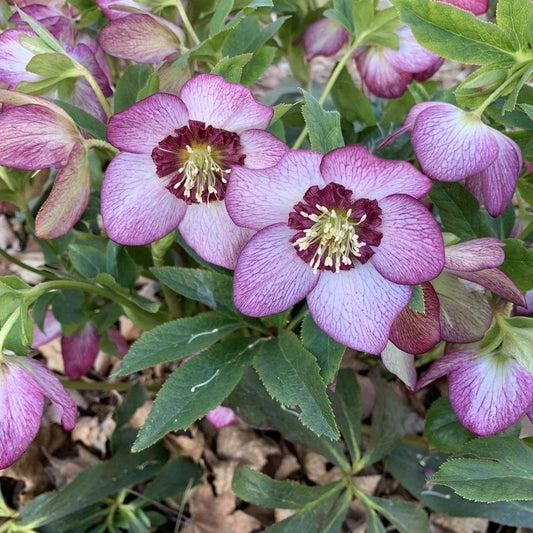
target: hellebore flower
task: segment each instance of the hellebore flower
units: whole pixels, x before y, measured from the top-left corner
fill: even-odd
[[[6,468],[18,460],[36,436],[38,431],[44,408],[44,396],[48,397],[51,401],[61,419],[62,424],[65,430],[69,431],[74,428],[77,417],[77,409],[75,404],[63,387],[59,379],[42,363],[28,357],[6,355],[2,354],[0,361],[0,469]]]
[[[385,347],[392,323],[411,298],[412,285],[432,279],[441,272],[444,261],[443,241],[439,228],[428,210],[418,199],[429,191],[430,181],[407,162],[381,160],[359,145],[336,149],[326,155],[308,151],[288,152],[277,165],[260,171],[236,167],[229,184],[226,201],[230,215],[236,223],[257,231],[240,255],[234,275],[234,301],[240,312],[252,316],[264,316],[284,311],[305,297],[315,322],[334,339],[353,348],[379,354]]]
[[[86,150],[82,136],[73,120],[63,109],[44,98],[0,89],[0,102],[10,105],[0,113],[0,165],[28,170],[36,170],[54,166],[59,169],[51,192],[36,216],[36,233],[39,238],[50,239],[61,236],[68,232],[80,218],[89,201],[91,184]]]
[[[464,111],[451,104],[434,102],[417,103],[409,112],[402,128],[393,135],[391,139],[406,131],[411,130],[411,140],[417,157],[425,174],[434,179],[449,182],[459,181],[465,179],[465,185],[487,209],[492,216],[499,216],[512,198],[522,166],[522,154],[517,144],[502,133],[484,124],[479,116],[471,112]]]
[[[272,109],[255,101],[249,89],[234,83],[226,82],[220,75],[202,74],[187,81],[177,96],[161,93],[154,94],[111,117],[108,128],[108,140],[123,151],[111,161],[105,173],[101,196],[101,207],[104,226],[110,238],[118,243],[130,245],[143,245],[159,239],[178,226],[185,241],[204,259],[227,268],[233,268],[241,248],[254,232],[248,229],[237,227],[228,216],[224,201],[227,186],[235,169],[240,167],[263,168],[275,164],[288,149],[284,144],[266,131],[273,113]]]
[[[205,415],[206,419],[214,425],[218,429],[224,428],[238,423],[239,419],[238,418],[232,409],[224,406],[219,406],[214,409],[210,411]]]
[[[525,414],[529,413],[533,408],[533,376],[514,359],[501,350],[497,350],[484,354],[479,354],[479,348],[464,348],[447,354],[433,363],[423,378],[418,381],[414,390],[419,390],[436,379],[448,374],[450,404],[458,418],[465,427],[480,436],[488,436],[503,430],[515,423]]]
[[[306,29],[302,37],[306,60],[309,61],[317,56],[322,56],[329,57],[336,54],[348,40],[349,34],[341,24],[331,19],[324,17],[309,25]]]
[[[359,73],[362,79],[364,88],[377,96],[384,98],[395,98],[400,96],[406,91],[409,84],[412,80],[423,81],[431,77],[440,67],[444,59],[421,46],[416,40],[408,26],[402,26],[395,31],[399,38],[399,46],[398,50],[375,45],[362,47],[357,50],[354,56]]]

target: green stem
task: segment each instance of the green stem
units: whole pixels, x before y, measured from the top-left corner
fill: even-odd
[[[98,139],[88,139],[83,142],[87,148],[99,148],[110,152],[113,156],[117,155],[120,151],[112,145],[106,141]]]
[[[10,331],[13,327],[18,319],[20,314],[20,307],[17,307],[5,322],[0,330],[0,355],[3,348],[6,339]]]
[[[31,266],[26,264],[2,249],[0,247],[0,255],[4,257],[8,261],[26,270],[44,277],[50,280],[56,280],[60,278],[52,273],[46,271],[42,271]]]
[[[507,87],[519,77],[523,75],[524,71],[529,68],[531,62],[526,63],[518,66],[517,70],[502,83],[495,91],[491,93],[483,103],[471,112],[481,117],[484,112],[488,106],[492,103],[505,91]]]
[[[288,325],[286,329],[289,331],[292,331],[305,317],[309,311],[309,310],[306,304],[297,314]]]
[[[108,119],[112,114],[109,104],[101,89],[92,75],[86,68],[75,61],[76,65],[76,69],[87,81],[91,87],[103,109]]]
[[[345,54],[336,66],[331,75],[318,101],[320,105],[323,105],[346,64],[360,44],[366,36],[366,33],[361,33],[349,48]],[[308,135],[308,129],[306,125],[300,135],[293,145],[292,149],[298,149]]]
[[[65,289],[71,289],[78,290],[95,294],[116,302],[123,306],[130,309],[139,315],[152,319],[158,319],[164,322],[169,318],[166,314],[159,312],[150,312],[130,300],[126,297],[105,288],[86,282],[71,280],[55,280],[46,282],[36,286],[30,291],[35,299],[49,291]]]
[[[160,267],[165,266],[165,256],[168,250],[170,249],[174,242],[176,237],[176,230],[173,230],[170,234],[155,242],[151,246],[152,259],[155,267]],[[175,292],[161,282],[160,286],[172,318],[176,318],[182,316],[180,303]]]
[[[179,14],[182,20],[182,22],[185,27],[187,32],[195,45],[197,45],[201,42],[191,24],[186,12],[184,8],[181,0],[175,0],[175,4],[177,8]]]

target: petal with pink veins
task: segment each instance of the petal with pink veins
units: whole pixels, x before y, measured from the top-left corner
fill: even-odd
[[[35,349],[61,336],[62,330],[60,322],[56,320],[50,308],[46,312],[42,331],[36,323],[34,323],[33,332],[33,339],[31,347]]]
[[[77,379],[86,374],[91,369],[98,354],[100,337],[94,324],[88,322],[85,326],[71,335],[62,337],[61,346],[64,365],[66,375],[72,379]]]
[[[419,312],[408,306],[404,308],[393,323],[390,333],[390,340],[401,350],[410,354],[421,354],[431,349],[441,340],[440,311],[439,301],[435,291],[430,283],[426,282],[421,285],[421,289],[424,305],[424,312]]]
[[[322,157],[320,153],[306,150],[288,151],[276,166],[260,170],[254,170],[241,167],[234,167],[231,173],[225,199],[228,212],[236,224],[256,230],[262,229],[270,225],[287,222],[289,214],[311,186],[316,185],[322,188],[326,185],[320,173],[319,168]]]
[[[331,19],[325,17],[316,21],[308,26],[305,31],[302,38],[306,60],[309,61],[317,56],[321,56],[330,57],[336,54],[348,40],[349,35],[345,28],[337,22]]]
[[[21,35],[36,35],[31,32],[18,29],[6,29],[0,36],[0,82],[13,86],[22,81],[33,82],[42,79],[39,75],[27,71],[26,67],[35,54],[23,47],[19,40]]]
[[[168,21],[163,21],[158,17],[151,14],[141,14],[137,13],[113,20],[104,26],[100,32],[99,41],[103,49],[112,56],[132,60],[138,63],[157,63],[180,50],[180,41],[177,35],[168,27]]]
[[[488,436],[503,430],[518,421],[531,405],[533,398],[533,376],[518,364],[513,358],[500,354],[489,353],[483,356],[464,361],[452,369],[449,376],[449,393],[451,405],[458,418],[465,427],[480,436]]]
[[[105,172],[101,193],[101,209],[104,227],[112,240],[124,245],[144,245],[161,238],[177,227],[184,215],[187,207],[186,203],[178,199],[165,188],[166,182],[157,176],[155,165],[149,155],[143,154],[121,153],[111,161]]]
[[[10,108],[0,112],[0,144],[2,148],[0,152],[0,165],[28,170],[36,170],[54,166],[61,167],[66,164],[74,144],[81,139],[73,123],[64,119],[50,108],[39,105],[29,104]]]
[[[246,156],[244,162],[245,167],[253,169],[262,169],[270,167],[276,164],[289,150],[288,146],[276,137],[264,130],[253,129],[244,131],[239,135],[242,151]]]
[[[450,104],[442,103],[436,103],[419,112],[413,127],[411,138],[415,153],[421,164],[424,173],[434,179],[445,181],[458,181],[481,171],[493,163],[499,153],[499,144],[493,133],[492,129],[484,124],[478,116],[460,109]]]
[[[396,347],[392,342],[388,342],[385,348],[381,353],[381,357],[383,364],[388,370],[399,378],[409,389],[413,390],[417,380],[417,374],[414,359],[414,355],[405,352]]]
[[[375,254],[370,260],[374,266],[384,277],[396,283],[416,284],[433,279],[442,271],[444,264],[444,246],[440,229],[437,223],[431,214],[421,202],[407,195],[394,194],[379,201],[379,206],[382,211],[382,223],[379,229],[383,234],[381,242],[375,249]]]
[[[468,362],[476,352],[476,348],[469,348],[458,351],[449,353],[432,363],[428,370],[416,384],[415,391],[417,391],[434,381],[448,374],[456,367],[464,362]]]
[[[396,69],[387,59],[385,53],[386,49],[378,46],[371,46],[360,52],[355,55],[356,64],[365,88],[375,95],[384,98],[395,98],[401,96],[406,90],[414,75],[410,73]]]
[[[335,182],[351,190],[356,198],[367,198],[380,200],[385,197],[396,193],[407,194],[415,198],[419,198],[427,194],[431,187],[431,180],[418,171],[413,165],[403,161],[386,160],[373,155],[364,146],[354,145],[333,150],[324,156],[320,168],[323,177],[326,182]]]
[[[502,249],[505,244],[497,239],[489,237],[471,240],[445,247],[445,268],[455,270],[471,272],[500,266],[505,259],[505,255]]]
[[[372,265],[370,261],[364,264],[357,264],[354,269],[338,272],[322,271],[316,287],[308,294],[307,301],[311,314],[317,325],[334,339],[354,349],[378,355],[385,348],[393,321],[410,300],[412,288],[406,285],[399,285],[384,278]]]
[[[495,160],[486,168],[479,173],[482,184],[483,192],[483,202],[486,206],[488,213],[495,217],[501,214],[512,199],[523,163],[522,154],[520,149],[515,142],[499,132],[493,129],[493,135],[499,146],[499,153]]]
[[[230,269],[234,269],[239,255],[242,249],[252,236],[255,231],[235,225],[229,216],[224,201],[213,201],[213,202],[189,205],[185,215],[179,226],[179,231],[189,246],[205,260],[217,265]]]
[[[232,409],[223,406],[219,406],[213,410],[209,411],[206,415],[206,419],[219,429],[233,425],[239,422],[239,420]]]
[[[244,314],[258,317],[279,313],[289,308],[304,298],[317,283],[320,275],[315,275],[312,268],[298,256],[290,240],[295,233],[283,223],[268,227],[255,234],[243,250],[238,260],[234,276],[234,301],[238,310]]]
[[[130,346],[128,342],[125,338],[120,332],[120,331],[114,328],[109,328],[106,332],[110,340],[115,344],[117,352],[119,356],[124,357],[128,353]]]
[[[24,369],[16,364],[6,364],[14,358],[6,357],[0,364],[0,470],[8,467],[18,460],[36,436],[39,429],[44,406],[44,399],[41,388],[28,374]]]
[[[225,81],[222,76],[211,74],[199,74],[186,82],[182,88],[179,95],[187,107],[191,119],[200,121],[215,127],[238,133],[248,129],[267,129],[274,111],[268,106],[258,103],[254,98],[250,89],[239,84]]]
[[[133,153],[151,154],[153,149],[166,137],[174,133],[178,129],[188,124],[189,116],[187,109],[182,101],[176,96],[163,93],[156,93],[134,104],[123,111],[112,116],[109,122],[107,133],[108,140],[116,147]]]
[[[75,143],[66,165],[58,172],[51,192],[36,216],[35,225],[36,235],[42,239],[53,239],[66,234],[79,220],[89,202],[91,189],[91,178],[86,149],[81,143]]]

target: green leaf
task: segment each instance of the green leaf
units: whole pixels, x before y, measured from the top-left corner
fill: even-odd
[[[525,247],[523,242],[517,239],[504,239],[506,246],[504,247],[505,257],[505,261],[500,267],[514,282],[518,286],[521,291],[527,291],[533,289],[533,249]]]
[[[250,369],[246,369],[240,382],[230,396],[224,403],[229,406],[242,418],[254,425],[265,427],[272,427],[280,431],[287,440],[298,442],[326,457],[334,464],[348,472],[351,468],[339,444],[324,437],[317,437],[315,433],[303,426],[298,419],[298,414],[282,406],[269,395],[255,372]]]
[[[504,113],[510,112],[514,110],[516,106],[517,101],[519,94],[522,89],[530,80],[533,74],[533,64],[528,65],[522,71],[522,76],[514,83],[514,87],[510,95],[506,96],[505,102],[502,109]]]
[[[137,278],[137,270],[135,262],[130,258],[126,250],[123,246],[117,244],[109,240],[106,251],[106,271],[114,277],[121,286],[128,288],[132,288],[134,283]]]
[[[244,66],[241,78],[240,83],[246,86],[252,85],[265,71],[274,61],[275,53],[276,55],[276,48],[272,46],[263,46],[254,52],[251,60]]]
[[[425,433],[429,443],[431,446],[446,452],[455,452],[467,442],[477,437],[460,423],[452,409],[449,401],[447,397],[441,397],[432,404],[427,414],[425,424]]]
[[[340,114],[336,111],[325,111],[316,99],[309,93],[301,88],[305,103],[302,107],[302,114],[308,129],[311,148],[322,153],[326,153],[336,148],[344,146],[340,123]]]
[[[372,508],[394,525],[400,533],[408,533],[429,531],[428,517],[425,511],[416,505],[412,503],[396,500],[375,497],[365,494],[363,502],[372,506]]]
[[[494,236],[492,229],[485,218],[480,214],[479,204],[474,196],[459,183],[452,183],[434,182],[431,190],[429,194],[430,198],[438,207],[444,230],[455,234],[463,240],[471,240],[479,237]]]
[[[353,463],[355,463],[360,459],[361,436],[361,391],[356,377],[351,369],[341,369],[338,374],[335,392],[333,399],[333,407],[336,415],[336,419],[342,435],[350,453]]]
[[[66,111],[80,128],[84,130],[97,139],[106,140],[106,126],[95,117],[84,110],[69,103],[58,100],[53,100],[54,103]]]
[[[69,246],[69,257],[74,267],[79,273],[88,278],[92,279],[96,278],[99,274],[106,271],[106,254],[95,246],[79,244],[73,244]]]
[[[34,527],[45,525],[68,515],[82,508],[87,507],[120,490],[150,478],[163,466],[167,455],[165,450],[158,446],[137,454],[132,454],[125,448],[120,449],[110,460],[91,467],[82,472],[65,488],[42,500],[33,505],[27,505],[21,511],[18,524]]]
[[[232,298],[232,277],[205,270],[179,267],[167,267],[151,268],[151,272],[163,283],[179,294],[193,300],[201,302],[223,314],[231,316],[241,315],[235,308]]]
[[[199,483],[203,473],[202,467],[193,462],[190,457],[184,455],[176,457],[167,463],[160,471],[155,478],[146,488],[143,492],[144,497],[159,501],[165,498],[174,497],[185,492],[195,485]]]
[[[225,21],[227,17],[233,8],[234,0],[220,0],[217,5],[216,9],[211,18],[211,21],[209,27],[209,36],[211,37],[217,34],[223,29]]]
[[[374,4],[373,0],[354,0],[352,7],[352,19],[356,37],[359,36],[371,27],[374,16]]]
[[[323,15],[342,24],[349,33],[353,34],[355,30],[353,21],[352,4],[352,0],[333,0],[333,9],[327,9]]]
[[[222,75],[226,81],[233,82],[240,82],[244,66],[250,61],[253,55],[252,52],[231,57],[224,57],[216,64],[211,73]]]
[[[66,290],[64,289],[57,292],[52,304],[52,308],[54,316],[62,325],[78,325],[86,322],[85,314],[81,311],[81,307],[84,301],[84,295],[81,291],[73,290]]]
[[[495,61],[507,61],[510,67],[515,61],[514,56],[515,48],[505,32],[496,25],[481,20],[469,12],[441,2],[431,2],[427,0],[392,0],[394,5],[400,10],[400,19],[410,27],[418,42],[425,47],[443,57],[469,64],[483,65]]]
[[[129,422],[137,409],[143,405],[146,401],[150,399],[150,395],[146,389],[140,383],[136,383],[128,392],[121,403],[116,407],[116,427],[120,428]]]
[[[495,436],[476,439],[467,443],[461,451],[462,458],[451,458],[441,465],[434,478],[434,482],[450,487],[459,495],[478,502],[491,502],[521,500],[533,500],[533,450],[517,438]]]
[[[143,335],[138,341],[133,344],[114,375],[126,375],[162,363],[181,359],[189,355],[200,351],[213,344],[242,325],[230,318],[220,316],[215,313],[203,313],[189,318],[181,318],[156,327]]]
[[[266,475],[244,467],[238,467],[235,471],[232,483],[232,489],[238,497],[248,502],[268,508],[299,509],[328,494],[339,490],[339,483],[337,482],[321,486],[307,486],[288,480],[282,481],[274,480]]]
[[[398,396],[390,385],[374,376],[373,379],[375,389],[380,392],[376,396],[375,406],[372,415],[372,422],[370,440],[370,445],[361,459],[358,464],[359,469],[375,463],[390,453],[401,438],[405,432],[403,422],[407,412],[406,407],[400,403]]]
[[[1,303],[0,308],[0,322],[4,322],[17,308],[21,306],[24,300],[26,292],[31,290],[31,286],[26,283],[18,276],[10,275],[12,276],[0,276],[0,299]]]
[[[505,355],[514,358],[524,369],[533,374],[533,352],[531,348],[533,345],[533,317],[512,317],[505,320],[505,327],[502,329],[504,333],[502,351]],[[503,364],[508,363],[507,356],[502,360]]]
[[[230,393],[239,381],[245,367],[250,361],[255,345],[245,338],[237,338],[224,341],[191,359],[174,371],[160,390],[155,400],[153,407],[132,448],[133,451],[139,451],[151,445],[171,431],[185,429],[191,424],[219,405]]]
[[[326,387],[320,375],[319,368],[314,358],[300,343],[293,333],[282,331],[279,338],[264,343],[254,357],[254,366],[269,393],[282,404],[290,408],[298,406],[302,412],[296,414],[301,423],[308,427],[318,435],[325,435],[334,440],[338,439],[339,435],[329,400],[326,393]]]
[[[150,65],[142,64],[135,64],[128,67],[117,83],[116,90],[114,96],[114,109],[115,113],[121,112],[136,102],[139,91],[146,85],[147,80],[151,73],[151,69]]]
[[[366,506],[366,511],[365,515],[366,521],[366,529],[367,527],[366,533],[386,533],[387,531],[380,520],[378,514],[372,509]]]
[[[301,336],[304,347],[316,357],[324,383],[328,384],[332,382],[336,374],[345,351],[346,347],[333,339],[317,326],[310,314],[307,314],[302,324],[302,329]]]
[[[386,467],[388,472],[396,479],[419,501],[431,509],[452,516],[472,517],[473,516],[486,518],[494,522],[516,527],[523,526],[528,527],[533,521],[533,502],[520,501],[516,502],[478,503],[465,499],[455,494],[449,487],[428,483],[427,476],[438,469],[441,464],[448,456],[440,452],[431,452],[424,448],[406,445],[397,446],[387,459]]]
[[[498,25],[507,35],[515,48],[530,52],[529,45],[533,45],[533,5],[531,0],[499,0],[497,6],[496,13],[496,17]]]
[[[73,76],[75,77],[79,75],[69,56],[59,53],[44,53],[33,57],[26,66],[26,70],[36,74],[45,78],[53,78],[58,81]]]
[[[331,96],[336,108],[340,113],[342,117],[351,122],[359,122],[367,126],[374,126],[377,122],[370,102],[365,96],[362,91],[354,85],[354,81],[346,68],[343,68],[337,80],[332,89]]]

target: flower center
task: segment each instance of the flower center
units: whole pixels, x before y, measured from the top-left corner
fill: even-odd
[[[299,257],[311,265],[315,274],[319,270],[327,270],[335,272],[354,268],[357,262],[366,263],[375,252],[370,246],[379,246],[383,234],[378,229],[381,224],[381,211],[376,200],[362,199],[352,200],[352,191],[336,183],[331,182],[322,189],[317,186],[310,187],[305,194],[302,201],[294,206],[294,211],[289,214],[288,227],[297,230],[291,241]]]
[[[172,194],[190,204],[224,199],[229,175],[232,166],[244,164],[245,155],[241,153],[240,138],[236,133],[217,128],[199,121],[190,120],[188,125],[176,130],[173,135],[166,136],[153,150],[151,155],[157,169],[157,175],[161,178],[170,179],[167,188]]]

